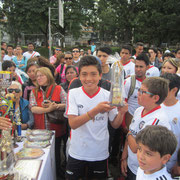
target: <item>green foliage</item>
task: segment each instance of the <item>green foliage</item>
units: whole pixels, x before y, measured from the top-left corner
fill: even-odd
[[[58,20],[52,20],[52,33],[59,32],[64,35],[73,35],[76,39],[82,36],[82,26],[92,26],[94,31],[99,32],[99,38],[103,41],[116,41],[122,43],[130,43],[140,41],[147,43],[159,45],[163,42],[172,43],[180,42],[180,0],[107,0],[64,0],[64,20],[65,27],[61,28],[58,24]],[[3,10],[0,14],[1,17],[4,12],[8,19],[8,23],[6,25],[6,29],[12,36],[16,43],[19,36],[20,38],[22,33],[33,34],[33,33],[42,34],[48,39],[48,7],[54,8],[58,7],[58,0],[33,0],[29,1],[19,0],[4,0]],[[52,10],[52,19],[58,19],[58,10]]]

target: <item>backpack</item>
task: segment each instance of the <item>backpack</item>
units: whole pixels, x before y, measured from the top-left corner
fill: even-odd
[[[128,100],[129,98],[133,93],[135,88],[136,83],[136,79],[135,75],[131,75],[131,83],[128,95]]]

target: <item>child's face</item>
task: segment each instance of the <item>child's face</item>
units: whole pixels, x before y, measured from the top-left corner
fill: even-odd
[[[160,170],[161,168],[162,170],[163,165],[167,163],[167,162],[171,156],[168,154],[161,157],[159,152],[156,152],[151,150],[146,146],[141,143],[138,143],[137,158],[139,163],[140,169],[141,167],[142,171],[143,169],[145,174],[151,174]]]
[[[91,65],[89,66],[85,66],[81,68],[80,75],[80,79],[83,86],[86,92],[90,92],[92,93],[96,92],[96,91],[98,87],[99,80],[100,80],[102,75],[100,74],[99,73],[99,72],[96,66]]]
[[[149,92],[147,87],[146,86],[142,84],[140,88],[140,91],[138,93],[138,103],[140,106],[147,107],[145,106],[149,107],[150,104],[151,106],[153,102],[154,104],[154,100],[151,94],[148,94],[151,92]]]

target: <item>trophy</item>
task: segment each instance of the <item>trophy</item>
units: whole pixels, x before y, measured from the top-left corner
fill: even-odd
[[[12,129],[12,132],[9,128],[9,130],[3,130],[1,131],[0,148],[0,179],[10,179],[13,177],[10,175],[10,171],[12,170],[15,160],[13,149],[13,142],[11,134],[13,131]],[[11,72],[5,71],[0,71],[0,112],[0,116],[6,117],[10,118],[13,123],[13,104],[12,99],[8,98],[8,100],[5,95],[6,94],[5,89],[11,85]]]
[[[123,97],[124,85],[124,72],[122,64],[121,65],[120,61],[116,61],[112,66],[111,81],[110,99],[111,105],[114,106],[122,106],[124,105],[123,101],[124,101]]]

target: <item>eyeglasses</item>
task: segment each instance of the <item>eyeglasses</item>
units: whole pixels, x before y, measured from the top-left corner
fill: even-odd
[[[153,95],[155,94],[145,91],[144,91],[139,88],[138,91],[141,95],[145,93],[146,94]]]
[[[74,53],[79,53],[79,51],[71,51]]]
[[[61,49],[56,49],[56,51],[61,51]]]
[[[67,59],[72,60],[72,57],[67,57],[63,59],[67,60],[69,60]]]
[[[18,89],[8,89],[8,92],[11,93],[14,91],[16,93],[18,93],[22,90]]]

